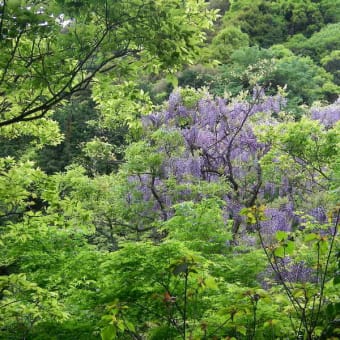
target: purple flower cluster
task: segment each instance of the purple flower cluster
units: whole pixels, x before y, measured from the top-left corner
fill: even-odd
[[[291,231],[292,224],[295,218],[293,207],[293,203],[282,204],[279,209],[275,208],[270,208],[266,209],[265,214],[267,216],[267,220],[261,222],[261,232],[267,235],[272,235],[279,231]]]
[[[178,181],[184,180],[189,175],[198,178],[202,177],[202,160],[200,157],[196,157],[189,155],[185,158],[183,157],[173,158],[168,160],[165,165],[165,173],[166,177],[175,176]]]
[[[165,157],[157,178],[153,178],[149,173],[140,177],[140,189],[143,193],[143,201],[148,202],[154,202],[153,208],[171,211],[171,205],[181,200],[178,194],[171,193],[164,182],[170,178],[175,178],[177,183],[184,185],[194,181],[202,181],[215,182],[222,179],[228,182],[230,189],[223,198],[226,202],[225,213],[226,218],[234,221],[236,233],[246,221],[240,215],[240,210],[245,207],[252,207],[258,199],[266,201],[273,201],[279,197],[289,198],[286,203],[277,208],[270,208],[266,210],[267,220],[261,222],[261,229],[269,242],[277,230],[290,231],[298,222],[293,210],[292,196],[300,193],[298,186],[290,182],[288,177],[283,176],[281,183],[263,182],[260,164],[260,160],[270,149],[271,145],[258,141],[253,129],[254,120],[259,119],[255,116],[258,112],[263,121],[273,124],[273,114],[280,112],[286,103],[284,98],[279,95],[273,96],[266,96],[262,88],[254,88],[252,100],[235,100],[229,101],[222,98],[216,98],[204,97],[194,105],[186,107],[179,91],[173,92],[170,96],[167,107],[163,111],[149,115],[143,118],[143,124],[148,129],[161,129],[166,132],[177,133],[183,137],[184,149],[180,152],[167,153],[167,146],[163,144],[159,150]],[[328,126],[339,119],[340,100],[329,106],[312,110],[313,119],[319,119]],[[325,214],[321,207],[310,212],[320,222],[325,221]],[[190,196],[189,184],[183,198]]]
[[[252,101],[236,101],[229,102],[222,98],[204,98],[198,101],[194,107],[188,108],[184,105],[180,94],[177,90],[170,95],[167,108],[161,112],[145,117],[143,122],[145,127],[158,129],[161,125],[165,131],[176,130],[184,137],[185,149],[182,155],[166,159],[162,167],[162,174],[164,178],[175,177],[178,183],[187,181],[189,176],[195,178],[212,182],[224,177],[230,183],[231,189],[227,196],[229,201],[227,205],[228,213],[234,220],[239,219],[239,212],[242,207],[252,205],[261,192],[262,180],[259,171],[259,159],[269,151],[269,146],[259,142],[254,134],[251,122],[251,117],[260,112],[270,117],[274,113],[278,113],[285,104],[284,100],[281,96],[266,97],[262,89],[258,88],[254,90]]]
[[[315,282],[316,278],[316,273],[307,263],[303,261],[295,262],[288,256],[284,258],[277,261],[275,266],[277,271],[273,271],[272,267],[267,267],[267,269],[259,275],[259,278],[262,283],[262,285],[265,289],[269,289],[273,283],[280,283],[283,281],[287,284]]]
[[[327,223],[327,213],[324,207],[320,206],[313,209],[308,213],[315,218],[316,222],[321,223]]]
[[[288,257],[285,257],[278,262],[277,265],[282,278],[285,282],[296,283],[302,283],[311,282],[315,280],[315,274],[314,270],[307,265],[304,261],[294,262]],[[275,279],[279,280],[278,279],[277,274]]]
[[[323,107],[314,107],[311,109],[311,113],[312,119],[317,120],[318,120],[324,125],[328,128],[333,126],[336,122],[340,120],[340,96],[333,104]]]

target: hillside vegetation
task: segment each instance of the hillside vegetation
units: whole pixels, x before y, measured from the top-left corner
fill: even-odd
[[[340,335],[340,252],[338,236],[340,209],[340,0],[118,0],[3,0],[0,4],[0,340],[115,340],[187,340],[338,339]]]

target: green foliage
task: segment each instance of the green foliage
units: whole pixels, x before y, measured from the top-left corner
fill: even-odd
[[[282,87],[287,85],[287,89],[290,94],[290,97],[295,97],[303,103],[311,104],[313,101],[321,99],[325,96],[326,89],[326,85],[332,82],[332,76],[324,71],[323,69],[313,64],[312,60],[307,57],[301,57],[291,56],[279,60],[276,65],[272,74],[267,81],[272,82]],[[333,92],[337,93],[337,88],[335,87]]]
[[[25,274],[13,274],[6,277],[0,276],[0,288],[2,297],[0,307],[1,312],[0,316],[1,336],[10,338],[14,334],[19,337],[26,337],[34,326],[43,321],[47,321],[62,322],[68,318],[68,313],[64,311],[63,306],[58,301],[58,294],[47,290],[40,287],[36,284],[27,280]]]
[[[267,47],[273,44],[282,42],[284,40],[287,33],[287,29],[285,26],[284,18],[278,14],[279,9],[278,5],[273,2],[259,0],[255,1],[241,0],[241,1],[232,1],[230,10],[225,14],[223,19],[226,24],[230,24],[231,23],[241,28],[242,32],[246,33],[250,38],[252,44],[259,44],[260,46]]]
[[[228,62],[233,51],[249,45],[249,40],[247,34],[243,33],[239,28],[230,26],[221,30],[212,41],[211,47],[211,57],[223,63]]]
[[[200,280],[207,280],[209,276],[203,258],[197,254],[187,249],[178,241],[165,242],[158,246],[146,243],[126,246],[118,252],[112,254],[102,266],[101,271],[106,274],[106,288],[111,292],[121,301],[120,306],[127,306],[122,316],[127,327],[131,321],[139,326],[143,322],[150,325],[155,324],[151,333],[160,332],[159,327],[164,327],[167,323],[170,327],[169,332],[181,332],[181,325],[177,326],[172,322],[186,310],[191,317],[198,317],[204,310],[204,305],[198,305],[198,294],[202,294],[205,289],[213,289],[207,284],[206,288],[200,288]],[[186,275],[189,277],[188,287],[193,294],[186,303],[183,289]],[[112,314],[117,313],[115,308],[111,307],[110,316],[112,320]],[[126,327],[120,327],[120,332],[124,331]],[[119,321],[113,321],[118,327]],[[110,277],[113,272],[115,273],[110,281]],[[148,326],[144,331],[150,331]],[[115,289],[111,290],[114,283]],[[132,278],[130,273],[134,273]]]
[[[147,67],[149,71],[156,72],[160,70],[176,68],[183,62],[191,62],[199,45],[203,42],[205,35],[202,30],[210,28],[216,12],[207,10],[204,1],[168,1],[146,2],[139,0],[108,3],[104,1],[87,1],[74,3],[67,1],[37,1],[30,5],[22,6],[18,3],[4,2],[4,9],[1,21],[1,48],[3,52],[0,59],[1,119],[0,126],[6,126],[17,122],[34,120],[46,115],[53,107],[88,86],[99,73],[109,73],[115,78],[124,77],[128,78],[129,74],[135,74],[140,67]]]
[[[228,25],[232,24],[240,27],[243,32],[249,35],[252,44],[258,44],[263,47],[269,47],[270,45],[279,44],[287,40],[287,38],[296,34],[300,33],[309,37],[325,25],[331,23],[337,23],[340,17],[338,0],[334,1],[324,0],[316,2],[311,0],[306,1],[302,0],[294,1],[287,0],[273,1],[268,1],[258,0],[254,1],[244,0],[238,0],[231,3],[230,9],[224,16],[224,22]]]
[[[272,58],[273,56],[270,50],[262,49],[256,46],[247,47],[234,51],[231,57],[231,64],[221,65],[218,70],[219,71],[215,77],[215,79],[210,82],[209,87],[211,92],[220,96],[228,95],[237,96],[241,91],[250,90],[257,84],[267,86],[267,79],[273,71],[274,65]]]
[[[88,161],[87,155],[81,152],[85,143],[90,142],[92,139],[102,141],[110,142],[118,158],[122,157],[119,148],[125,141],[126,128],[118,128],[112,133],[106,129],[101,129],[97,123],[92,123],[98,119],[99,113],[95,110],[93,102],[87,96],[91,93],[87,92],[74,99],[68,104],[54,113],[53,117],[58,123],[63,134],[63,139],[57,146],[50,146],[46,145],[40,150],[36,151],[36,155],[33,157],[37,163],[45,172],[49,174],[65,170],[67,166],[73,163],[78,163],[82,164],[89,170],[90,166],[99,165],[97,171],[99,171],[101,159],[98,159],[97,164]],[[115,167],[111,161],[108,167],[111,169]]]
[[[329,23],[333,22],[334,23],[339,22],[340,19],[339,0],[333,0],[335,1],[327,0],[323,0],[320,4],[320,8],[323,14],[324,19],[325,23]]]
[[[321,59],[321,63],[324,68],[325,68],[327,72],[333,74],[334,78],[334,83],[339,86],[340,84],[340,70],[339,72],[340,66],[340,50],[336,50],[334,51],[333,51],[328,55]]]
[[[93,98],[98,105],[98,108],[101,113],[101,127],[105,127],[109,129],[116,129],[121,123],[127,126],[133,136],[138,137],[141,131],[140,118],[142,115],[152,111],[153,107],[152,103],[148,95],[142,90],[138,88],[136,83],[133,81],[115,84],[114,80],[110,77],[102,77],[93,87]]]
[[[47,192],[52,184],[39,169],[34,169],[32,163],[21,164],[9,159],[2,164],[1,181],[1,194],[3,199],[1,209],[0,245],[1,251],[0,261],[1,275],[1,321],[2,336],[10,338],[16,334],[25,338],[37,324],[48,322],[62,322],[68,318],[69,313],[60,298],[62,292],[55,289],[55,276],[67,258],[74,256],[78,248],[84,245],[80,231],[82,219],[84,223],[86,213],[79,208],[72,209],[74,213],[73,217],[68,204],[73,204],[66,199],[62,203],[59,199],[53,202],[55,195]],[[49,208],[46,200],[49,196]]]
[[[197,250],[208,254],[219,253],[224,251],[228,240],[232,238],[230,230],[232,226],[227,227],[223,220],[221,206],[222,202],[215,199],[208,199],[196,204],[190,201],[178,204],[174,206],[175,211],[175,215],[168,221],[163,226],[168,233],[169,237],[184,242],[189,249]]]
[[[261,131],[261,138],[267,139],[271,140],[274,146],[270,152],[262,158],[261,162],[265,167],[265,171],[269,171],[267,176],[273,176],[273,171],[277,171],[282,166],[282,170],[287,169],[294,163],[294,167],[296,172],[296,176],[299,177],[306,171],[312,169],[318,171],[318,177],[314,180],[321,181],[324,179],[330,180],[333,176],[331,175],[333,166],[338,158],[338,147],[339,139],[337,126],[327,130],[317,122],[303,117],[299,122],[285,122],[274,127],[270,127]],[[279,164],[272,160],[278,156]]]
[[[261,49],[257,47],[249,47],[240,49],[234,52],[231,57],[231,63],[220,67],[220,71],[217,77],[209,85],[212,92],[221,95],[228,93],[235,95],[243,90],[251,90],[254,86],[259,85],[265,88],[270,92],[276,93],[279,88],[285,88],[288,100],[288,107],[293,111],[297,112],[297,106],[303,104],[311,105],[314,101],[321,100],[328,100],[332,101],[337,95],[339,91],[338,86],[333,83],[333,76],[322,68],[316,65],[311,58],[297,56],[293,54],[287,49],[279,45],[277,45],[269,49]]]
[[[337,237],[339,221],[340,135],[336,102],[327,112],[332,122],[312,120],[319,104],[314,104],[311,115],[307,106],[316,101],[333,101],[338,93],[338,41],[339,1],[243,0],[234,1],[158,0],[95,1],[91,0],[21,1],[11,0],[0,3],[0,260],[0,339],[224,339],[329,339],[337,337],[339,269],[339,241]],[[184,135],[199,117],[183,114],[184,110],[202,113],[197,108],[208,103],[212,97],[205,87],[238,104],[232,97],[247,98],[256,84],[288,98],[288,106],[272,116],[265,110],[251,115],[252,105],[232,140],[240,149],[255,148],[254,154],[247,161],[237,155],[231,162],[242,164],[233,175],[236,184],[258,185],[255,206],[234,207],[231,199],[243,194],[246,201],[250,191],[231,188],[231,179],[218,169],[209,179],[191,174],[189,170],[176,172],[188,157],[205,158],[208,151],[196,144],[189,152]],[[162,103],[172,88],[178,85],[182,103],[172,111],[174,117],[167,127],[157,115],[144,117],[155,109],[167,113],[168,103]],[[217,13],[206,8],[222,9],[224,25],[218,21],[215,38],[209,30]],[[289,228],[271,212],[281,213],[289,203],[294,211],[288,218]],[[180,65],[216,59],[223,65],[195,65],[181,71]],[[311,216],[315,207],[323,207],[328,214],[328,221]],[[216,126],[216,135],[221,126],[230,122],[223,116]],[[242,226],[235,238],[232,230],[236,221]],[[212,156],[210,162],[216,162],[229,151]],[[213,38],[210,45],[202,47],[206,34]],[[307,113],[297,119],[287,111]],[[242,132],[250,141],[235,138]],[[272,194],[267,194],[267,183],[273,187]],[[249,108],[242,101],[240,113]],[[209,128],[208,119],[200,132]]]
[[[339,31],[340,25],[338,22],[333,24],[329,24],[321,29],[319,32],[315,32],[308,40],[301,35],[297,35],[292,37],[285,45],[292,50],[295,54],[301,54],[309,56],[318,62],[324,57],[325,57],[333,51],[339,50],[339,40],[340,36]]]

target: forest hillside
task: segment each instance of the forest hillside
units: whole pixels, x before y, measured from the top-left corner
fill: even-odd
[[[334,340],[340,338],[340,252],[338,235],[340,206],[340,0],[0,0],[0,339],[9,340],[220,340],[258,340],[269,339]]]

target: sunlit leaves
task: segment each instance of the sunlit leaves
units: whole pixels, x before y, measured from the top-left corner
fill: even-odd
[[[3,334],[10,334],[12,328],[20,326],[20,330],[19,332],[24,334],[36,324],[43,321],[50,320],[54,320],[60,322],[66,320],[68,317],[68,313],[64,311],[63,305],[58,302],[58,294],[54,292],[50,292],[45,289],[40,287],[35,283],[28,280],[24,274],[17,275],[13,274],[9,276],[0,276],[0,288],[2,293],[2,297],[0,303],[0,323]]]
[[[207,10],[204,1],[147,1],[136,0],[132,1],[107,2],[87,1],[73,6],[74,2],[54,1],[49,2],[37,1],[22,7],[20,2],[3,2],[4,14],[1,19],[1,36],[2,54],[0,58],[1,71],[0,76],[1,103],[0,110],[0,127],[22,121],[39,119],[60,103],[89,85],[97,73],[111,73],[117,85],[124,84],[120,77],[135,80],[141,68],[154,68],[153,72],[168,69],[175,69],[184,62],[191,62],[197,47],[206,39],[201,27],[209,28],[217,13]],[[116,99],[114,106],[125,104]],[[135,104],[132,99],[130,106]]]
[[[107,128],[113,129],[121,124],[125,124],[129,127],[130,131],[134,137],[138,136],[141,132],[140,117],[149,112],[154,108],[148,95],[138,88],[137,84],[132,81],[126,81],[121,83],[117,80],[115,81],[110,77],[101,76],[93,87],[93,98],[96,102],[101,113],[100,125]]]
[[[186,202],[178,204],[174,207],[176,211],[173,217],[162,226],[168,231],[170,237],[184,242],[190,248],[210,253],[215,252],[221,252],[225,246],[226,242],[231,239],[231,233],[223,220],[222,216],[221,201],[214,199],[206,199],[201,202],[196,204],[192,202]]]

